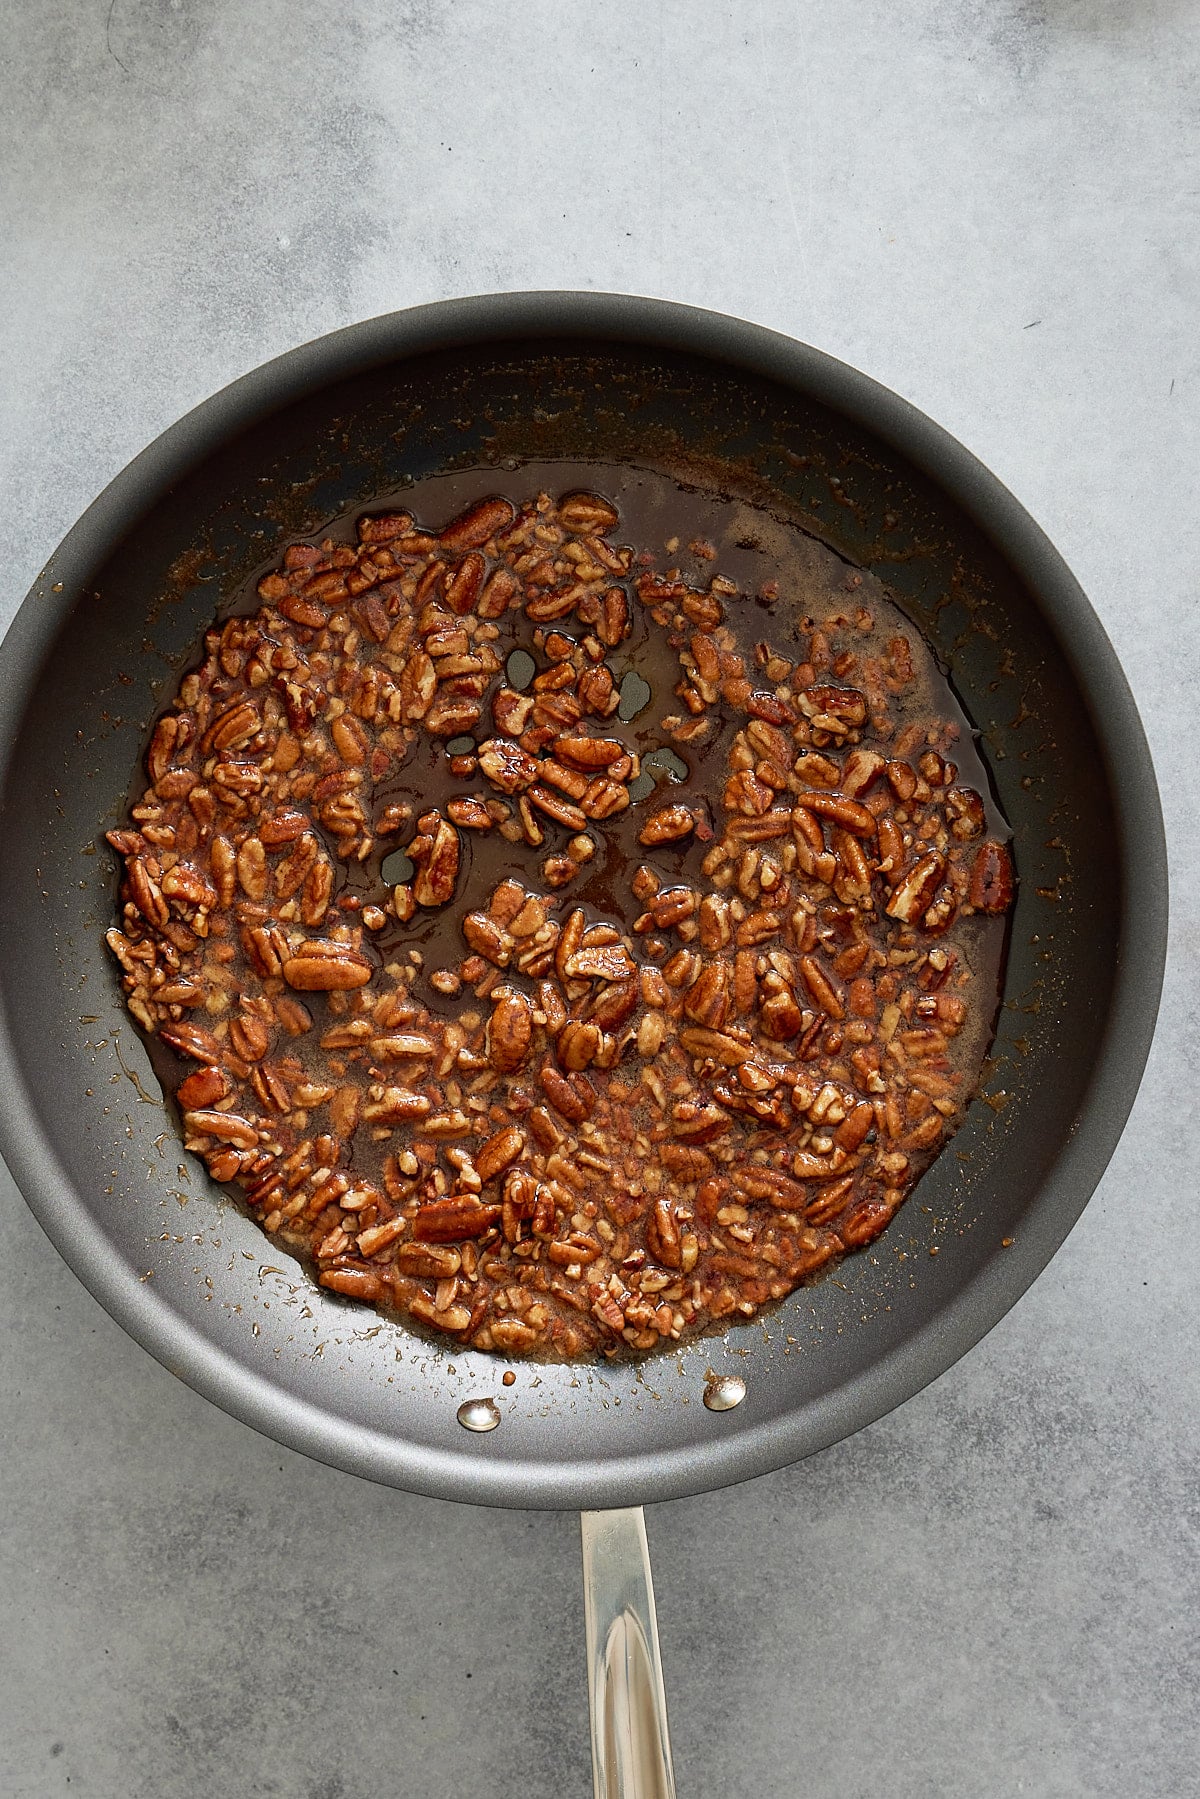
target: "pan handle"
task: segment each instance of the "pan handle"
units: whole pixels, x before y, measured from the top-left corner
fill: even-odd
[[[654,1599],[643,1511],[640,1507],[581,1514],[581,1526],[594,1789],[595,1799],[676,1799]]]

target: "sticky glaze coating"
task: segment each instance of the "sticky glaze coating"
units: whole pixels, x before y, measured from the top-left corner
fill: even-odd
[[[743,591],[707,538],[640,554],[621,541],[617,506],[582,490],[520,503],[485,495],[436,532],[401,511],[362,516],[353,541],[295,545],[258,584],[258,609],[214,627],[146,752],[150,786],[109,841],[123,860],[120,925],[108,933],[137,1023],[169,1051],[187,1142],[219,1181],[237,1183],[265,1232],[313,1266],[321,1285],[475,1349],[556,1360],[657,1347],[755,1314],[881,1234],[961,1117],[986,1049],[1013,873],[1004,830],[949,686],[889,603],[833,558],[812,592]]]

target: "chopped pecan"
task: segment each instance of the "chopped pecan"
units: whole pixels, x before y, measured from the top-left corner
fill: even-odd
[[[448,816],[454,824],[462,828],[477,830],[491,830],[494,822],[487,809],[485,802],[478,796],[462,796],[449,801],[447,807]]]
[[[798,697],[800,708],[813,727],[836,736],[844,736],[851,730],[858,729],[865,723],[867,712],[865,696],[856,689],[831,686],[812,686],[802,691]]]
[[[945,869],[945,859],[935,851],[921,858],[903,878],[891,896],[885,909],[888,916],[910,924],[920,918],[930,904],[941,882]]]
[[[564,496],[558,507],[558,516],[562,524],[571,532],[589,536],[602,535],[614,529],[618,522],[618,515],[614,507],[599,495],[585,491]]]

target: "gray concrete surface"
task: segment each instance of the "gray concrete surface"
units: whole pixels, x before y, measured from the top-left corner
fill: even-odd
[[[71,521],[130,456],[190,405],[266,357],[342,323],[412,302],[496,288],[581,286],[651,292],[745,315],[814,342],[891,384],[954,431],[1026,501],[1079,574],[1115,641],[1144,712],[1165,796],[1175,882],[1172,964],[1152,1068],[1117,1157],[1080,1226],[1030,1296],[972,1355],[898,1414],[804,1466],[649,1516],[681,1796],[1181,1799],[1198,1792],[1196,1234],[1198,838],[1195,728],[1198,533],[1200,6],[1189,0],[607,0],[454,1],[7,0],[0,82],[0,469],[4,620]],[[7,1799],[401,1795],[545,1799],[589,1790],[576,1525],[572,1517],[478,1512],[376,1490],[278,1449],[188,1392],[122,1335],[60,1263],[7,1182],[1,1215],[0,1791]]]

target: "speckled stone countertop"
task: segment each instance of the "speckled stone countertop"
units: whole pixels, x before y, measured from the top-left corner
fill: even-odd
[[[1142,708],[1162,787],[1174,871],[1172,950],[1156,1048],[1128,1130],[1093,1203],[1046,1275],[984,1343],[904,1409],[806,1465],[649,1513],[679,1789],[684,1797],[1179,1799],[1200,1792],[1197,1498],[1195,1124],[1200,865],[1195,747],[1198,398],[1200,11],[1191,0],[755,0],[736,8],[693,0],[366,1],[341,11],[305,0],[11,0],[0,81],[3,624],[51,549],[113,473],[184,410],[263,359],[346,322],[422,300],[503,288],[584,287],[651,293],[743,315],[812,342],[889,384],[956,434],[1017,493],[1068,558],[1113,638]],[[5,1178],[2,1235],[0,1790],[7,1798],[206,1799],[215,1794],[355,1799],[361,1794],[547,1799],[590,1791],[577,1522],[567,1515],[478,1511],[379,1490],[279,1449],[193,1395],[122,1334],[59,1261]]]

